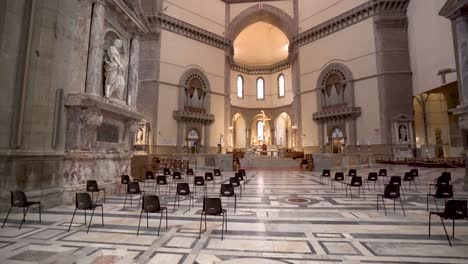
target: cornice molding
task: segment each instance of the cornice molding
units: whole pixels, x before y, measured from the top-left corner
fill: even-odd
[[[238,63],[234,61],[231,62],[231,69],[238,72],[250,75],[272,74],[282,71],[291,67],[291,63],[289,59],[284,60],[271,65],[263,66],[251,66]]]
[[[227,50],[232,47],[232,42],[229,40],[223,37],[193,25],[178,19],[162,13],[154,13],[147,15],[150,24],[157,27],[161,28],[192,39],[209,45],[220,49]]]
[[[454,20],[461,16],[465,16],[468,15],[468,0],[448,0],[441,9],[439,13],[439,15],[447,18],[451,20]]]
[[[338,16],[301,33],[294,37],[290,45],[290,49],[294,49],[296,47],[303,46],[317,40],[353,25],[378,14],[393,14],[406,16],[406,10],[410,0],[371,0]]]
[[[361,108],[359,107],[345,107],[343,108],[331,109],[318,112],[314,113],[312,118],[316,121],[323,121],[336,120],[349,119],[353,119],[361,115]]]

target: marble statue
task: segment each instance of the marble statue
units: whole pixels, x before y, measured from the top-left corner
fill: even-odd
[[[105,91],[106,97],[114,97],[124,101],[124,91],[125,85],[124,72],[125,68],[123,60],[121,57],[119,50],[123,47],[121,39],[115,39],[112,45],[108,47],[107,55],[105,58]]]
[[[399,142],[402,143],[407,143],[408,141],[408,133],[405,125],[400,125],[399,128]]]

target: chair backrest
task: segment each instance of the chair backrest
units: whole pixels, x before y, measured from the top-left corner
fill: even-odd
[[[385,169],[380,169],[379,172],[379,174],[377,175],[382,176],[387,176],[387,170]]]
[[[234,187],[230,184],[221,184],[220,193],[223,196],[230,197],[228,196],[233,196],[235,194],[234,189]]]
[[[443,172],[441,176],[437,178],[436,183],[436,185],[450,185],[451,179],[451,173],[449,172]]]
[[[76,193],[76,198],[75,200],[76,208],[79,209],[85,210],[92,209],[92,205],[93,205],[91,197],[89,194],[90,193]]]
[[[187,175],[194,175],[194,173],[193,169],[189,168],[188,168],[186,172]]]
[[[177,171],[174,171],[173,174],[173,179],[182,179],[181,173]]]
[[[398,185],[386,185],[384,191],[384,198],[395,199],[400,197],[400,186]]]
[[[401,186],[401,177],[399,176],[391,176],[390,178],[389,185],[397,185]]]
[[[121,184],[128,184],[130,181],[130,177],[127,175],[121,175]]]
[[[241,173],[237,172],[236,174],[235,172],[235,176],[238,180],[239,178],[239,181],[243,181],[244,179],[244,175]]]
[[[349,169],[348,176],[356,176],[357,174],[356,169]]]
[[[203,186],[205,181],[203,177],[201,176],[195,176],[194,179],[194,185],[201,186]]]
[[[436,190],[435,197],[438,198],[453,198],[453,186],[451,185],[438,185]]]
[[[95,192],[99,190],[98,185],[96,181],[94,180],[87,180],[87,184],[86,189],[88,192]]]
[[[208,180],[213,180],[213,173],[211,172],[205,172],[205,179]]]
[[[353,176],[351,179],[351,181],[350,185],[353,186],[362,186],[362,177],[357,176]]]
[[[370,181],[376,181],[378,180],[378,176],[376,172],[369,172],[367,180]]]
[[[139,194],[141,192],[140,187],[138,182],[129,182],[129,184],[127,186],[127,192],[130,194]]]
[[[344,173],[342,172],[336,172],[335,175],[334,180],[337,181],[343,181],[344,179]]]
[[[154,195],[145,195],[143,196],[142,209],[146,212],[154,213],[160,211],[160,202],[158,196]]]
[[[230,179],[229,180],[231,185],[235,187],[236,187],[240,186],[240,182],[238,178],[236,177],[230,177]]]
[[[214,169],[213,173],[214,173],[215,176],[221,176],[221,172],[220,169]]]
[[[238,171],[240,174],[241,172],[243,176],[246,176],[246,172],[245,169],[239,169]]]
[[[410,173],[415,177],[419,176],[418,171],[418,169],[412,169],[411,168]]]
[[[162,176],[157,176],[156,179],[157,184],[160,185],[167,185],[167,180],[166,176],[160,175]]]
[[[15,190],[10,192],[11,196],[11,206],[18,207],[23,207],[27,206],[28,202],[27,198],[24,192],[20,190]]]
[[[177,183],[177,194],[182,195],[188,195],[190,194],[190,190],[189,185],[188,183]]]
[[[163,170],[163,174],[166,175],[170,175],[171,173],[169,168],[164,168]]]
[[[455,219],[467,219],[468,215],[467,200],[448,200],[445,207],[444,211],[444,215],[446,218]]]
[[[222,213],[222,208],[221,199],[219,198],[209,198],[205,197],[203,201],[203,211],[208,215],[218,215]]]
[[[331,174],[330,170],[328,169],[324,169],[322,173],[322,176],[330,176]]]
[[[145,177],[147,178],[145,179],[154,179],[154,175],[153,171],[146,171]]]
[[[414,176],[413,173],[409,172],[405,172],[404,176],[403,181],[412,181],[414,180]]]

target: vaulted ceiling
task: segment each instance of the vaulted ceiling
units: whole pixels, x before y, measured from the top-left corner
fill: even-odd
[[[289,41],[285,34],[278,28],[268,23],[259,21],[245,28],[237,37],[234,41],[234,58],[236,62],[253,66],[261,66],[270,65],[286,59],[288,56],[288,51]]]

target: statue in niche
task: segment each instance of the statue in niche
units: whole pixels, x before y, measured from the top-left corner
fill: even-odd
[[[124,100],[125,79],[124,78],[125,67],[123,61],[121,57],[120,50],[122,49],[123,45],[121,40],[117,38],[113,42],[113,44],[109,46],[105,59],[105,66],[104,64],[105,72],[105,93],[106,97],[112,97],[116,98],[120,100]]]
[[[144,139],[143,135],[144,137],[143,129],[141,128],[139,128],[137,132],[136,139],[136,143],[138,144],[142,144],[144,143]]]

